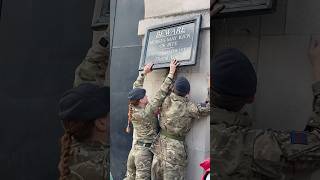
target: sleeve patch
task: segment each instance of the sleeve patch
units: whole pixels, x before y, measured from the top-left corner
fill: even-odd
[[[299,144],[308,145],[308,140],[307,136],[308,136],[307,132],[303,131],[291,131],[290,134],[291,144]]]

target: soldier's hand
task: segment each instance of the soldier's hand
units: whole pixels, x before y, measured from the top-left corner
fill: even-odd
[[[152,70],[153,64],[151,63],[147,64],[146,64],[144,68],[144,74],[147,74],[151,72]]]
[[[179,66],[180,65],[178,61],[175,59],[173,59],[170,64],[170,73],[174,74],[176,71],[177,66]]]
[[[320,81],[320,38],[312,38],[311,41],[309,51],[309,58],[311,62],[314,75],[314,77],[316,81]]]
[[[217,0],[211,0],[210,3],[210,16],[212,17],[221,11],[225,6],[221,4],[217,4]]]

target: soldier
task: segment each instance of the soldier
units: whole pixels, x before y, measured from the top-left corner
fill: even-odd
[[[257,79],[255,71],[249,59],[237,49],[225,49],[217,54],[212,64],[213,82],[213,89],[211,98],[213,106],[211,110],[211,160],[213,163],[210,169],[218,175],[213,179],[224,180],[258,180],[285,179],[285,171],[310,171],[320,167],[320,118],[319,114],[320,110],[320,42],[316,41],[312,43],[309,57],[312,63],[316,81],[313,85],[314,102],[313,105],[313,114],[308,122],[304,131],[290,131],[262,130],[252,128],[252,121],[246,112],[241,111],[244,105],[253,102],[256,91]]]
[[[99,87],[96,85],[85,83],[64,93],[59,103],[59,116],[62,121],[65,132],[61,139],[61,154],[59,166],[60,176],[59,180],[103,180],[109,178],[108,166],[106,161],[107,157],[107,138],[106,133],[108,129],[109,119],[109,107],[110,93],[108,87]]]
[[[92,23],[93,35],[92,45],[83,61],[76,69],[75,73],[74,88],[65,93],[60,102],[60,111],[59,115],[63,122],[65,133],[61,139],[61,156],[59,166],[60,176],[60,180],[64,179],[95,180],[109,179],[110,166],[109,161],[110,148],[109,141],[109,117],[105,116],[109,113],[110,93],[108,87],[103,87],[109,85],[109,69],[108,65],[109,53],[109,0],[96,0]]]
[[[126,180],[147,180],[151,178],[151,164],[153,156],[152,152],[149,149],[153,140],[157,134],[157,128],[158,120],[156,114],[156,112],[161,105],[165,97],[166,97],[173,82],[173,77],[179,62],[173,60],[170,65],[170,69],[169,73],[167,77],[162,84],[160,89],[149,104],[145,89],[142,89],[144,79],[147,74],[152,71],[152,66],[153,65],[149,64],[144,67],[144,72],[140,74],[136,80],[133,85],[133,90],[129,94],[129,121],[131,121],[133,125],[134,130],[133,139],[133,145],[128,156],[127,167]]]
[[[199,117],[208,115],[210,111],[210,105],[209,101],[199,104],[192,103],[186,96],[190,93],[190,85],[188,80],[183,77],[178,77],[174,84],[173,92],[165,98],[160,111],[160,125],[161,129],[159,134],[153,143],[151,149],[154,154],[152,165],[152,179],[158,180],[162,179],[167,180],[172,180],[185,179],[185,169],[187,165],[187,154],[186,150],[185,137],[191,128],[192,122],[195,119],[199,119]]]

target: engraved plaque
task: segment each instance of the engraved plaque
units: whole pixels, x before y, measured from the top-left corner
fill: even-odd
[[[249,15],[258,13],[262,14],[263,13],[272,12],[273,8],[275,7],[276,1],[277,0],[219,0],[217,4],[221,4],[225,5],[225,8],[216,16],[220,17],[240,15]]]
[[[170,62],[173,58],[179,61],[181,66],[190,65],[194,65],[196,62],[196,57],[201,19],[201,15],[199,15],[194,17],[170,23],[165,24],[158,26],[152,27],[148,29],[145,35],[144,47],[142,50],[139,68],[139,70],[142,70],[145,64],[152,63],[154,64],[153,68],[155,69],[169,67]]]

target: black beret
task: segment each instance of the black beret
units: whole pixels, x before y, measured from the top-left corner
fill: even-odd
[[[190,85],[188,80],[184,77],[178,77],[175,82],[174,85],[175,92],[176,90],[178,94],[184,96],[190,92]]]
[[[110,91],[109,87],[100,87],[96,85],[88,83],[84,83],[76,87],[65,92],[59,102],[59,116],[61,120],[83,121],[90,120],[94,120],[98,118],[102,117],[108,114],[110,110]]]
[[[142,88],[136,88],[132,89],[129,93],[128,98],[130,100],[139,100],[143,98],[144,98],[145,94],[146,94],[146,90]]]
[[[236,49],[232,48],[228,48],[218,52],[213,61],[211,70],[212,70],[213,85],[213,89],[219,94],[235,96],[240,97],[252,97],[256,94],[257,78],[256,73],[252,64],[246,55],[245,55],[240,51]]]

